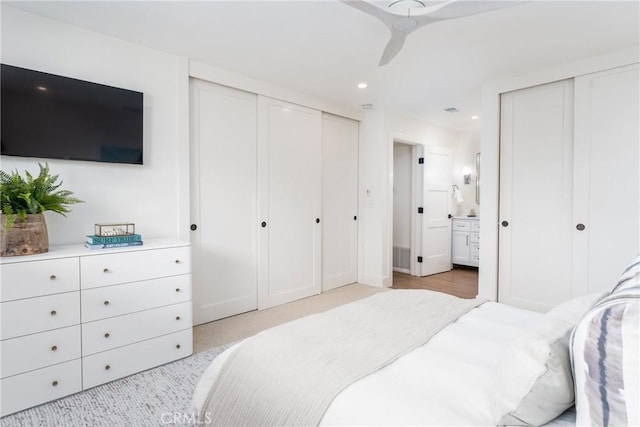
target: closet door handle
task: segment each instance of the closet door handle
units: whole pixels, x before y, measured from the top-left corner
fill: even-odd
[[[586,229],[584,228],[586,228],[584,224],[580,223],[576,225],[576,228],[578,231],[582,231]]]
[[[357,220],[357,216],[353,216],[353,220],[356,221]]]
[[[508,227],[509,223],[508,221],[502,221],[501,225],[504,227]]]
[[[266,228],[267,224],[264,220],[261,224],[261,226],[262,228]]]
[[[320,219],[318,218],[316,218],[315,221],[316,223],[320,223]]]

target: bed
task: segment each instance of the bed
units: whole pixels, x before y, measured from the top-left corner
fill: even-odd
[[[372,372],[341,385],[328,397],[311,395],[310,400],[328,402],[316,418],[270,418],[258,412],[249,418],[242,418],[254,403],[264,411],[283,405],[282,414],[299,410],[289,406],[290,396],[280,399],[274,398],[288,383],[279,384],[276,375],[265,384],[236,386],[259,376],[270,368],[262,366],[264,355],[275,350],[252,350],[250,354],[258,370],[247,373],[248,379],[223,381],[228,370],[233,368],[245,346],[249,348],[258,335],[233,346],[217,357],[203,375],[194,393],[193,406],[201,424],[220,425],[543,425],[565,426],[576,425],[575,395],[578,400],[578,425],[633,425],[638,422],[638,291],[640,284],[637,259],[625,273],[616,288],[617,294],[583,296],[542,314],[491,302],[475,301],[454,320],[446,323],[421,345],[410,344],[408,349],[380,366],[370,368]],[[602,319],[611,317],[611,304],[620,308],[619,323],[627,326],[622,333],[607,332],[620,338],[616,343],[606,338],[616,348],[606,352],[607,360],[603,360]],[[428,296],[429,291],[392,290],[369,298],[383,299],[392,294],[409,301]],[[618,390],[602,397],[603,374]],[[302,381],[321,385],[329,375],[324,371]],[[614,362],[619,367],[595,374],[594,364],[601,367]],[[605,399],[616,399],[609,409],[598,411]],[[286,359],[278,374],[293,368],[293,361]],[[290,324],[301,325],[301,331],[310,330],[311,323],[298,323],[301,319]],[[314,316],[335,317],[334,310]],[[397,333],[403,335],[407,333],[405,324]],[[234,417],[224,418],[225,412],[233,412]],[[277,349],[288,347],[279,340]],[[252,367],[237,367],[243,373]],[[570,367],[581,366],[579,373]],[[226,406],[219,404],[218,400],[226,400]],[[350,304],[337,309],[349,310]],[[610,360],[617,351],[616,362]],[[615,370],[623,373],[614,378]],[[574,379],[579,386],[574,392]],[[575,342],[568,342],[573,333]]]

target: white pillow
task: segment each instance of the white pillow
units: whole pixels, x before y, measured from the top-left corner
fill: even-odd
[[[494,422],[498,425],[541,425],[550,421],[560,415],[574,404],[574,388],[569,353],[569,339],[573,329],[584,314],[604,295],[598,293],[579,297],[562,303],[548,312],[508,346],[505,352],[505,359],[497,378],[497,384],[492,399],[492,407]]]
[[[583,426],[640,426],[640,257],[639,255],[625,272],[611,294],[604,298],[584,316],[574,331],[571,342],[572,357],[576,387],[576,400],[577,424]]]

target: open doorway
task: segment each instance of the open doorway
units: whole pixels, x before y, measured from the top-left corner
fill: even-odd
[[[392,249],[393,257],[392,263],[393,271],[408,274],[416,274],[415,270],[411,271],[411,262],[415,254],[416,244],[412,249],[412,240],[415,240],[415,229],[416,225],[413,216],[414,206],[418,204],[414,200],[416,189],[415,170],[413,159],[417,157],[416,153],[418,146],[394,141],[393,154],[393,165],[394,169],[393,180],[393,245]]]
[[[458,204],[454,196],[454,187],[460,188],[464,184],[457,179],[459,162],[453,158],[458,151],[443,147],[430,147],[394,139],[393,144],[393,234],[392,242],[393,264],[393,288],[420,288],[449,293],[464,298],[474,298],[477,294],[478,270],[457,264],[452,258],[452,235],[458,236],[453,229],[453,217],[461,217],[463,205]],[[461,174],[460,180],[465,180]]]
[[[409,274],[413,276],[426,276],[451,270],[451,179],[452,157],[450,149],[442,147],[429,147],[403,140],[393,140],[393,211],[392,264],[395,271]]]

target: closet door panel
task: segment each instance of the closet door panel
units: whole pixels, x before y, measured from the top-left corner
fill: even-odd
[[[321,233],[321,184],[320,180],[321,138],[321,112],[264,97],[259,97],[258,155],[259,193],[259,213],[261,224],[259,236],[259,279],[258,306],[262,309],[320,293]]]
[[[573,81],[563,81],[508,93],[502,95],[501,140],[499,263],[499,301],[509,304],[535,310],[546,310],[569,298],[571,294],[572,203],[573,187],[572,153],[573,131]]]
[[[610,291],[628,262],[640,252],[640,176],[639,69],[638,64],[577,77],[575,83],[575,210],[572,230],[575,239],[574,266],[576,272],[574,287],[576,294]],[[577,223],[586,227],[581,232],[576,228]]]
[[[257,195],[256,182],[257,142],[256,138],[257,120],[257,95],[194,79],[191,83],[191,112],[192,222],[198,228],[191,232],[193,247],[193,283],[194,325],[252,310],[257,308]]]
[[[322,118],[322,280],[323,291],[357,282],[357,244],[358,186],[358,141],[359,133],[357,121],[323,113]]]

